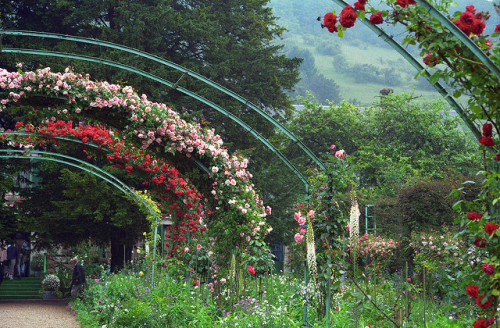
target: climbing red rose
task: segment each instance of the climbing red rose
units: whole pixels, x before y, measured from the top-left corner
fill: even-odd
[[[486,263],[482,265],[482,269],[485,274],[487,275],[491,275],[493,274],[495,269],[494,266],[489,263]]]
[[[485,231],[488,235],[492,236],[490,235],[494,234],[499,227],[496,223],[489,223],[485,225]]]
[[[342,11],[340,15],[339,21],[341,25],[345,28],[349,28],[353,26],[354,26],[357,16],[356,12],[354,11],[350,5],[347,5]]]
[[[466,292],[469,296],[473,298],[477,298],[479,294],[478,295],[478,290],[479,292],[478,286],[469,284],[466,288]]]
[[[417,3],[413,0],[396,0],[397,4],[403,8],[405,8],[409,6],[410,5],[414,5]]]
[[[476,213],[471,210],[467,215],[467,218],[472,221],[479,222],[481,220],[482,216],[478,213]]]
[[[471,32],[476,35],[481,35],[483,32],[486,26],[485,23],[478,19],[474,20],[471,26]]]
[[[480,143],[487,147],[491,147],[495,145],[495,143],[493,139],[489,136],[490,137],[481,137],[479,140]]]
[[[487,328],[494,323],[495,318],[491,318],[487,320],[483,318],[481,318],[477,320],[473,323],[473,328]]]
[[[429,53],[425,55],[423,61],[426,65],[430,67],[434,67],[439,61],[439,58],[437,54],[429,52]]]
[[[379,11],[376,13],[371,15],[370,18],[370,23],[374,24],[375,25],[382,24],[384,20],[383,19],[381,11]]]
[[[481,248],[485,248],[486,244],[486,243],[485,239],[480,238],[482,237],[476,236],[476,240],[474,241],[474,245],[477,247]]]
[[[494,31],[494,32],[499,33],[500,33],[500,24],[496,25],[496,27]]]
[[[363,4],[358,1],[359,2],[354,3],[354,9],[358,11],[365,11],[365,7],[364,4]]]
[[[491,296],[485,301],[487,302],[482,303],[482,300],[484,296],[485,298],[485,294],[481,295],[479,295],[476,299],[476,304],[482,308],[485,309],[492,305],[491,300],[492,300]]]
[[[251,266],[249,266],[248,271],[250,274],[255,275],[255,273],[256,273],[254,268]]]
[[[323,21],[324,26],[328,28],[332,27],[330,26],[335,26],[337,22],[337,16],[335,15],[331,12],[325,14]]]
[[[463,13],[462,13],[460,17],[460,20],[461,24],[470,25],[468,26],[472,25],[473,22],[475,18],[473,13],[467,11]]]
[[[485,123],[483,126],[482,131],[483,129],[483,136],[486,137],[491,137],[492,135],[492,124],[490,123]]]
[[[466,11],[472,13],[473,15],[476,11],[475,7],[472,5],[468,6],[466,6]]]

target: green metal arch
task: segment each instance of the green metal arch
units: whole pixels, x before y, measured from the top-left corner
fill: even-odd
[[[123,51],[137,55],[141,57],[149,59],[161,64],[177,70],[183,73],[205,83],[214,88],[230,96],[256,112],[266,119],[281,131],[304,151],[322,170],[326,169],[324,165],[308,147],[290,131],[275,120],[271,116],[249,101],[236,93],[207,78],[202,75],[181,66],[172,62],[140,50],[106,41],[68,35],[43,32],[13,30],[9,31],[5,30],[1,30],[0,35],[11,35],[58,39],[98,45]]]
[[[133,67],[127,65],[112,61],[93,57],[60,52],[56,52],[44,50],[9,48],[3,48],[1,52],[8,53],[16,53],[57,57],[74,59],[88,61],[119,68],[128,71],[138,74],[172,88],[176,85],[171,82],[154,75]],[[207,105],[228,117],[252,134],[278,156],[299,178],[308,189],[308,184],[306,179],[302,174],[286,157],[265,138],[249,125],[232,114],[209,100],[193,92],[177,85],[175,89]],[[198,165],[202,163],[197,161]],[[205,167],[204,171],[208,172]]]
[[[401,55],[407,61],[415,68],[419,71],[425,71],[425,78],[430,82],[430,74],[422,64],[418,61],[390,36],[382,29],[375,25],[370,23],[366,18],[361,21],[369,28],[386,42]],[[431,84],[457,113],[474,135],[478,138],[482,135],[481,134],[477,127],[471,122],[453,96],[447,92],[443,84],[438,81],[434,84]],[[349,5],[343,0],[332,0],[342,7]]]
[[[52,161],[64,164],[83,170],[96,176],[109,183],[127,195],[131,195],[144,205],[147,209],[155,218],[156,223],[155,225],[154,244],[153,261],[154,261],[156,252],[158,216],[156,214],[143,199],[139,196],[124,183],[117,178],[96,166],[81,160],[73,157],[52,152],[31,150],[27,153],[25,150],[5,149],[0,149],[0,153],[16,153],[21,155],[0,155],[0,158],[5,158],[10,159],[14,158],[19,159],[29,159],[34,158],[44,160]],[[152,271],[152,283],[154,286],[154,265]],[[87,168],[78,164],[81,164],[91,167],[93,170]],[[29,156],[32,154],[38,154],[43,156]],[[62,159],[51,157],[44,157],[49,156],[61,157]],[[76,161],[78,165],[67,160]],[[94,170],[98,171],[99,172],[92,171]]]

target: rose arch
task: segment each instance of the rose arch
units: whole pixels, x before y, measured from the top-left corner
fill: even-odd
[[[16,146],[43,147],[49,143],[61,142],[53,137],[73,137],[84,143],[94,142],[99,148],[86,147],[84,151],[89,161],[102,155],[116,167],[124,170],[130,174],[139,174],[144,178],[142,185],[156,195],[155,200],[173,217],[177,229],[170,232],[173,245],[185,243],[187,231],[193,235],[208,229],[211,236],[221,241],[221,251],[228,245],[246,245],[262,239],[271,229],[264,220],[271,210],[265,207],[251,181],[252,175],[246,170],[248,161],[238,156],[230,156],[224,147],[220,136],[216,135],[213,129],[202,129],[199,124],[191,124],[181,119],[179,115],[165,105],[149,101],[146,96],[139,96],[132,88],[92,81],[89,76],[83,76],[67,70],[63,73],[54,73],[47,68],[31,72],[22,72],[20,64],[18,72],[0,71],[0,87],[4,92],[0,102],[2,111],[8,111],[14,106],[21,106],[24,111],[37,111],[38,122],[17,122],[13,130],[20,133],[9,140]],[[209,195],[204,195],[191,183],[185,179],[172,163],[185,166],[194,155],[209,168],[212,184],[208,189]],[[39,97],[63,97],[66,102],[49,107],[32,105],[33,99]],[[2,139],[10,137],[2,134]],[[163,157],[156,156],[159,152]]]

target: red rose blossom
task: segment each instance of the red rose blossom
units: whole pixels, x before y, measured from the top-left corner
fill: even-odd
[[[467,218],[472,221],[479,222],[481,220],[482,216],[478,213],[476,213],[471,210],[467,215]]]
[[[475,7],[472,5],[468,6],[466,6],[466,11],[472,13],[473,15],[476,11]]]
[[[491,137],[492,135],[492,124],[490,123],[485,123],[483,126],[482,131],[483,129],[483,136],[486,137]]]
[[[487,328],[494,323],[495,318],[491,318],[487,320],[483,318],[481,318],[477,320],[473,323],[473,328]]]
[[[469,284],[466,288],[466,294],[473,298],[477,298],[479,294],[478,293],[478,286]]]
[[[417,3],[413,0],[396,0],[397,4],[403,8],[405,8],[409,6],[410,5],[414,5]]]
[[[472,25],[471,28],[472,33],[479,36],[480,35],[483,33],[485,27],[486,27],[485,23],[480,20],[476,19],[477,20],[474,20]]]
[[[341,25],[345,28],[349,28],[353,26],[356,20],[357,16],[356,12],[353,10],[351,6],[346,6],[342,11],[340,15],[339,21]]]
[[[489,297],[488,298],[485,303],[482,303],[482,300],[484,296],[485,298],[485,294],[481,295],[479,295],[476,299],[476,304],[482,308],[485,309],[492,305],[491,300],[492,300],[491,296]]]
[[[328,31],[331,33],[338,32],[337,26],[335,25],[331,25],[333,26],[328,27]]]
[[[480,143],[487,147],[490,147],[495,145],[494,141],[493,140],[490,136],[486,137],[481,137],[479,140]]]
[[[323,21],[325,26],[328,28],[335,25],[337,22],[337,16],[335,15],[331,12],[325,14]]]
[[[364,5],[369,1],[367,0],[358,0],[358,2]]]
[[[472,24],[475,18],[473,13],[467,11],[463,13],[462,13],[460,17],[460,20],[461,24],[469,25],[473,25]]]
[[[482,265],[482,269],[485,274],[487,275],[491,275],[493,274],[495,270],[494,266],[489,263],[486,263]]]
[[[489,223],[485,225],[485,231],[488,235],[492,236],[491,235],[496,232],[496,230],[500,227],[497,224],[493,223]]]
[[[256,273],[254,268],[251,266],[249,266],[248,271],[250,274],[255,275],[255,273]]]
[[[430,52],[429,53],[425,55],[423,61],[427,66],[432,67],[436,65],[439,61],[439,59],[438,55]]]
[[[354,9],[358,11],[365,11],[365,7],[364,4],[363,4],[358,1],[359,2],[354,3]]]
[[[494,31],[494,32],[499,33],[500,33],[500,24],[496,25],[496,27]]]
[[[476,239],[473,244],[477,247],[481,248],[485,248],[486,242],[486,240],[481,238],[482,237],[476,236]]]
[[[382,24],[384,20],[383,19],[381,11],[379,11],[376,13],[371,15],[370,18],[370,23],[374,24],[375,25]]]

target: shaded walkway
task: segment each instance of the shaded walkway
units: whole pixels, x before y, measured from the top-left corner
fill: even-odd
[[[40,300],[38,301],[0,301],[0,328],[81,328],[73,315],[69,310],[67,301],[63,300]]]

